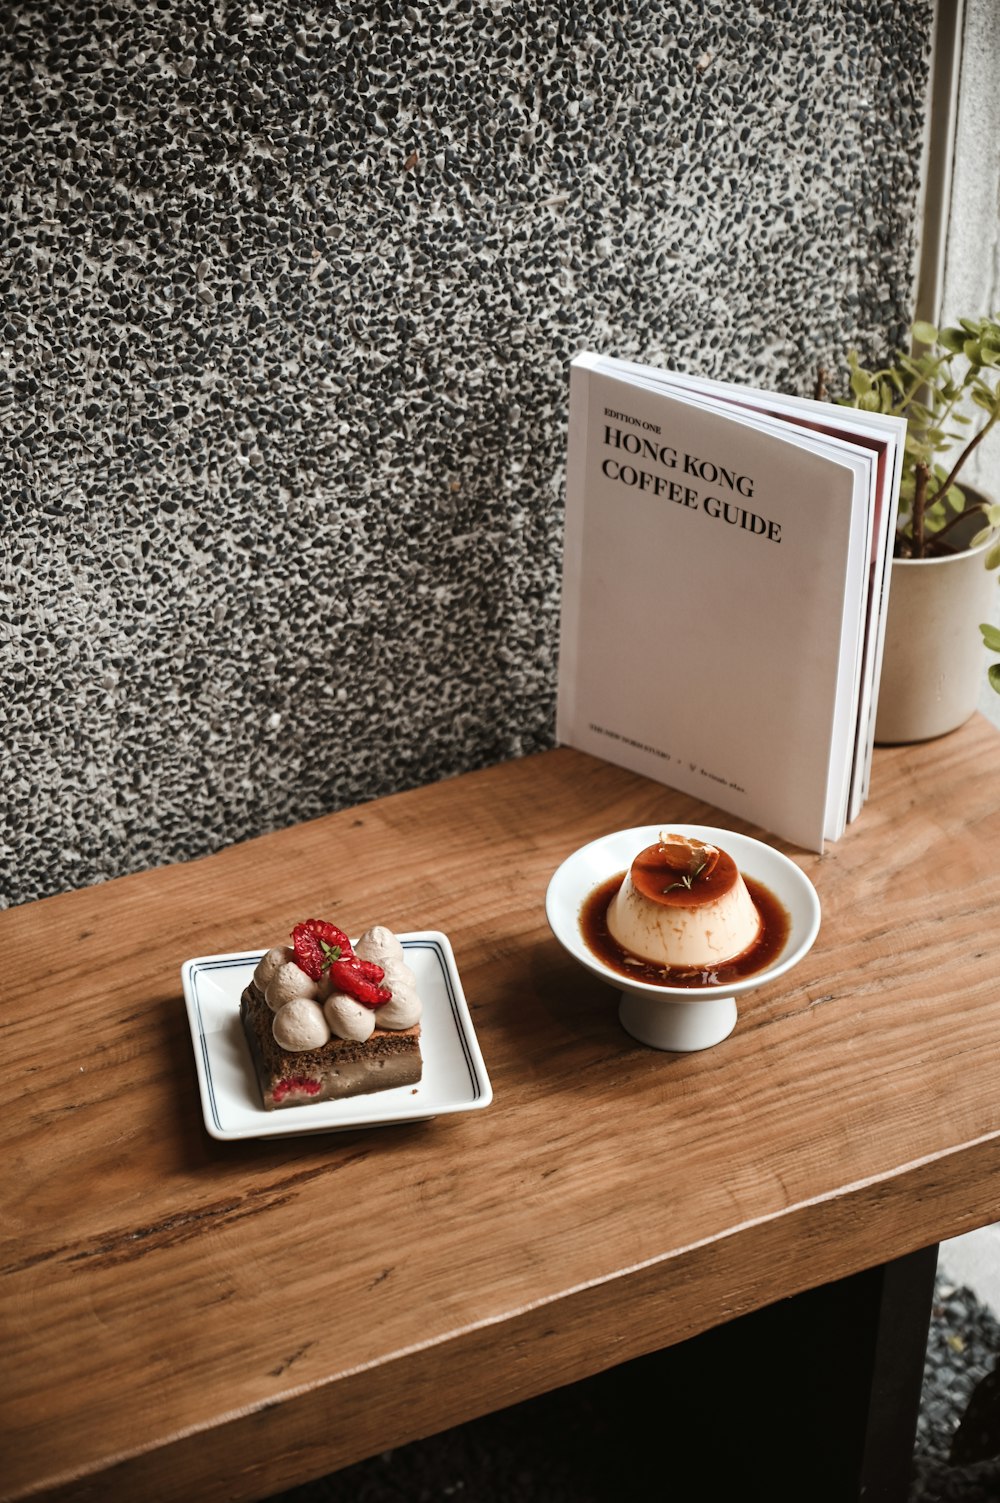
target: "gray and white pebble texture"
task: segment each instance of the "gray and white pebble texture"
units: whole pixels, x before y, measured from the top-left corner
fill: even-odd
[[[932,5],[888,0],[583,3],[262,4],[68,3],[6,7],[0,71],[0,189],[5,207],[0,283],[0,380],[4,788],[0,894],[7,905],[200,853],[344,806],[553,744],[568,361],[582,347],[802,393],[854,343],[870,357],[903,332],[913,309],[914,239]]]

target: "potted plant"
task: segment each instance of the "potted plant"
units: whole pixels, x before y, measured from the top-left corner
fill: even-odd
[[[967,461],[1000,419],[1000,314],[938,329],[922,321],[912,325],[913,353],[898,352],[882,369],[865,369],[854,351],[848,353],[849,396],[839,399],[846,405],[898,415],[907,419],[898,526],[895,540],[876,735],[880,742],[915,742],[945,733],[966,721],[977,706],[981,681],[983,642],[1000,652],[1000,635],[982,619],[990,614],[992,576],[1000,566],[1000,506],[969,486],[956,483]],[[1000,663],[989,680],[1000,693]]]

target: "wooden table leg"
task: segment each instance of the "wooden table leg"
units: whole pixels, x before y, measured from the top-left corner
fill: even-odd
[[[908,1491],[936,1269],[936,1245],[881,1266],[785,1300],[605,1376],[631,1393],[624,1407],[634,1416],[635,1433],[655,1437],[652,1451],[633,1452],[634,1472],[626,1487],[631,1497],[665,1482],[664,1470],[689,1488],[676,1497],[763,1497],[771,1503],[905,1503]]]
[[[907,1497],[909,1474],[907,1458],[912,1458],[916,1430],[933,1297],[938,1251],[936,1244],[881,1267],[881,1296],[878,1307],[870,1393],[861,1476],[861,1496],[876,1503],[894,1503]]]

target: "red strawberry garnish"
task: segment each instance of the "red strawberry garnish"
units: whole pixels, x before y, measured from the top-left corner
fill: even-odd
[[[355,956],[348,936],[336,926],[324,920],[309,919],[293,928],[292,935],[296,963],[312,979],[318,981],[327,973],[336,988],[372,1009],[391,999],[391,989],[381,984],[385,973],[379,965]]]
[[[354,957],[349,937],[334,924],[318,919],[309,919],[293,928],[292,935],[296,963],[312,980],[319,980],[332,963],[346,956]]]
[[[292,932],[294,951],[296,964],[313,980],[319,980],[322,974],[323,964],[323,954],[318,938],[306,929],[304,925],[298,925]]]
[[[352,943],[345,932],[334,924],[323,920],[311,919],[306,921],[306,927],[324,943],[332,947],[338,947],[343,955],[353,955]]]
[[[374,1008],[390,1000],[392,994],[389,988],[381,984],[385,970],[373,962],[366,961],[352,954],[346,958],[333,961],[328,969],[334,988],[349,995],[366,1006]]]

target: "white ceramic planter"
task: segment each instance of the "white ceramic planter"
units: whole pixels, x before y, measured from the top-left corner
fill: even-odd
[[[883,662],[874,736],[882,744],[918,742],[945,734],[963,724],[976,710],[987,662],[978,624],[991,619],[997,591],[996,576],[984,568],[984,557],[992,543],[988,541],[974,549],[931,560],[893,560]],[[965,534],[966,539],[982,529],[982,517],[971,518]]]

